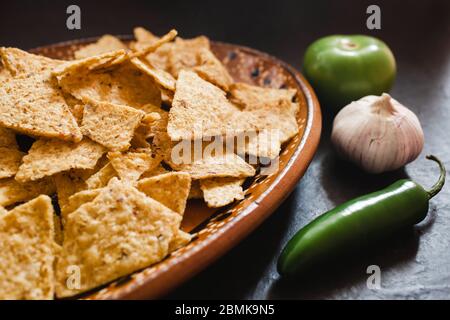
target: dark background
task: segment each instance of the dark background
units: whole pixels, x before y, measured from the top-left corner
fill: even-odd
[[[398,61],[398,77],[391,95],[416,112],[422,123],[426,139],[424,152],[418,160],[397,172],[375,176],[368,175],[337,159],[329,143],[330,123],[333,118],[324,106],[324,129],[318,153],[306,174],[287,201],[256,231],[216,263],[168,296],[168,298],[242,298],[247,299],[320,298],[335,299],[424,298],[450,298],[450,187],[446,186],[439,196],[431,201],[429,218],[413,230],[399,235],[364,254],[328,266],[306,280],[285,282],[280,280],[275,270],[276,259],[283,246],[296,230],[321,213],[351,198],[383,187],[401,177],[409,176],[427,187],[433,184],[438,174],[435,164],[423,160],[426,153],[438,155],[450,169],[450,1],[266,1],[77,1],[2,1],[0,8],[0,46],[12,46],[28,49],[57,42],[109,33],[114,34],[130,34],[134,26],[142,25],[160,35],[175,27],[183,38],[204,34],[212,39],[245,45],[270,53],[300,69],[303,53],[309,43],[321,36],[337,33],[363,33],[381,37],[392,49]],[[66,9],[69,4],[78,4],[82,11],[82,30],[70,31],[66,29]],[[382,12],[382,29],[374,31],[366,30],[366,9],[369,4],[379,4]],[[381,290],[369,290],[366,285],[366,267],[373,264],[381,266]]]

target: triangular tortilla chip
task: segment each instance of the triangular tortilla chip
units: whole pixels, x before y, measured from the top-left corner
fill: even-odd
[[[16,180],[20,182],[34,181],[47,176],[73,169],[93,169],[97,162],[106,151],[104,147],[86,138],[78,143],[73,143],[56,140],[37,140],[32,146],[27,155],[23,157],[23,163],[20,167],[16,175]]]
[[[136,182],[144,172],[151,170],[157,167],[161,162],[161,158],[148,152],[131,152],[125,153],[115,152],[111,152],[107,155],[111,162],[111,164],[122,180],[130,182]]]
[[[133,137],[135,131],[145,114],[144,112],[127,106],[91,100],[84,106],[84,111],[81,129],[83,134],[113,151],[126,151],[130,146],[130,142]]]
[[[169,245],[169,252],[171,252],[175,251],[180,248],[185,246],[192,240],[193,236],[190,234],[181,230],[178,230],[178,232],[175,237],[171,242]]]
[[[56,82],[51,75],[51,69],[63,63],[60,61],[47,59],[12,48],[0,48],[0,55],[6,65],[14,71],[15,76],[3,78],[0,84],[0,125],[26,134],[49,138],[54,138],[77,142],[83,138],[75,119],[72,115]]]
[[[233,85],[230,91],[232,101],[244,107],[243,111],[240,117],[242,119],[257,119],[248,121],[252,121],[260,131],[267,131],[270,135],[272,130],[275,135],[279,135],[280,144],[286,142],[298,133],[299,127],[296,118],[296,114],[299,108],[299,104],[293,101],[297,90],[290,89],[281,89],[263,88],[242,83],[238,83]]]
[[[0,179],[12,177],[16,174],[20,166],[22,158],[24,154],[15,147],[0,147]]]
[[[202,79],[195,73],[188,71],[181,71],[177,81],[175,94],[172,107],[169,113],[169,119],[167,131],[171,139],[176,141],[184,139],[188,140],[199,139],[206,137],[222,135],[231,135],[246,131],[245,123],[237,127],[235,122],[232,121],[233,117],[240,113],[240,109],[228,101],[224,91]]]
[[[91,190],[84,190],[74,194],[69,197],[64,207],[61,207],[61,214],[63,225],[66,221],[69,214],[75,211],[81,206],[86,203],[93,201],[100,193],[102,189],[93,189]]]
[[[141,175],[141,179],[149,178],[152,177],[167,173],[171,172],[167,170],[163,165],[159,164],[157,167],[151,170],[145,172]]]
[[[154,79],[154,81],[167,90],[171,91],[175,91],[176,80],[171,74],[167,72],[162,69],[155,68],[148,63],[145,62],[138,58],[134,58],[130,60],[137,68]]]
[[[153,52],[146,55],[143,59],[155,68],[169,72],[169,66],[168,57],[171,47],[175,44],[172,42],[168,42],[170,43],[165,43],[159,47]],[[154,43],[160,39],[149,31],[141,27],[134,28],[134,34],[137,41],[131,44],[131,48],[134,50],[141,50],[150,44]]]
[[[8,179],[4,179],[0,180],[0,205],[6,207],[20,202],[24,202],[32,199],[42,194],[49,195],[53,194],[56,190],[53,181],[50,179],[44,179],[37,181],[25,183],[20,183],[12,178]]]
[[[57,278],[56,291],[58,297],[69,297],[107,283],[118,278],[161,261],[168,253],[170,243],[177,233],[181,220],[181,216],[127,184],[114,178],[92,202],[86,203],[70,214],[65,225],[65,235],[62,253],[57,262],[56,271]],[[66,282],[68,276],[66,271],[69,266],[77,266],[82,274],[80,287],[72,290],[67,287]]]
[[[74,55],[76,59],[81,59],[105,53],[123,49],[123,50],[127,50],[127,47],[121,40],[114,36],[110,35],[104,35],[98,40],[96,42],[86,46],[76,51],[75,51]]]
[[[215,208],[224,206],[230,204],[236,200],[240,200],[244,199],[244,194],[242,186],[244,179],[234,178],[214,178],[208,179],[200,180],[200,187],[203,192],[203,196],[205,201],[209,207]]]
[[[129,55],[131,58],[140,57],[144,57],[149,54],[156,51],[159,48],[163,45],[168,43],[175,39],[178,33],[175,29],[172,29],[171,31],[160,38],[153,42],[151,42],[143,46]]]
[[[176,38],[174,45],[170,49],[169,53],[169,57],[170,71],[173,76],[177,78],[179,77],[179,73],[183,70],[190,70],[198,65],[198,52],[202,49],[210,50],[210,46],[209,39],[204,36],[200,36],[192,39],[186,39]]]
[[[190,191],[191,179],[190,175],[188,173],[180,172],[171,172],[153,177],[140,180],[137,185],[137,189],[181,215],[183,215],[186,207],[186,202]]]
[[[151,77],[145,74],[128,61],[113,64],[113,66],[109,66],[109,61],[105,70],[91,70],[93,66],[97,69],[105,65],[99,63],[96,56],[86,59],[73,62],[55,71],[59,83],[63,90],[71,94],[78,99],[83,101],[88,100],[102,101],[131,107],[149,112],[145,107],[150,104],[156,106],[160,106],[161,102],[161,94],[157,85]],[[114,58],[114,53],[109,53],[110,59]],[[115,59],[122,59],[120,56]],[[125,54],[124,59],[128,59]]]
[[[133,31],[135,37],[138,43],[143,44],[147,44],[156,42],[159,38],[151,32],[142,27],[135,27]]]
[[[262,157],[270,159],[275,159],[279,154],[281,150],[280,130],[271,129],[273,130],[264,130],[257,133],[256,132],[252,132],[246,135],[243,139],[242,143],[237,145],[237,153],[241,155],[245,155],[246,154],[257,157]]]
[[[53,266],[55,245],[54,238],[54,232],[53,209],[50,198],[46,196],[41,196],[31,201],[18,207],[0,217],[0,300],[31,300],[54,299],[54,277]]]
[[[195,155],[189,160],[182,157],[172,157],[172,160],[169,164],[174,170],[188,172],[192,177],[192,179],[203,179],[217,177],[231,177],[242,178],[255,175],[255,169],[240,157],[233,153],[227,152],[220,154],[211,153],[211,154],[203,152],[201,155]]]
[[[67,172],[57,174],[53,177],[56,188],[59,206],[61,209],[67,205],[69,197],[76,193],[80,192],[81,190],[85,190],[87,187],[86,183],[82,177],[78,174],[72,170]]]
[[[217,58],[209,49],[203,48],[199,50],[197,58],[198,60],[198,65],[191,69],[196,72],[199,76],[208,81],[216,85],[226,91],[229,91],[230,86],[233,82],[233,79],[221,62]]]
[[[117,177],[118,177],[118,174],[110,162],[106,163],[101,169],[86,180],[86,184],[88,189],[94,189],[101,188],[107,185],[112,178]]]

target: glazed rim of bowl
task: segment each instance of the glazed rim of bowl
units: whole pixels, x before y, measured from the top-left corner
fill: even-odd
[[[300,142],[284,167],[278,171],[275,178],[266,190],[262,193],[234,217],[232,221],[225,223],[206,238],[201,243],[193,246],[183,254],[169,262],[167,258],[158,264],[165,264],[164,269],[143,276],[140,281],[132,280],[125,285],[119,285],[110,291],[110,284],[103,288],[94,290],[86,298],[91,299],[140,299],[160,297],[192,277],[223,255],[262,223],[288,196],[305,172],[311,162],[319,143],[322,124],[320,106],[314,91],[304,77],[290,65],[270,55],[248,47],[215,41],[210,41],[213,46],[223,47],[232,50],[239,50],[247,54],[255,56],[279,66],[291,76],[297,87],[298,93],[303,95],[306,105],[306,120]],[[34,48],[30,52],[44,54],[50,49],[59,50],[64,52],[62,56],[68,57],[73,47],[81,47],[96,41],[99,37],[62,42],[51,45]],[[121,40],[128,41],[135,39],[130,36],[119,36]],[[154,265],[135,273],[142,273],[148,269],[154,269]],[[214,245],[213,250],[201,250]],[[282,192],[273,192],[278,186]],[[190,265],[187,269],[184,264],[189,261]],[[293,138],[288,144],[292,143]]]

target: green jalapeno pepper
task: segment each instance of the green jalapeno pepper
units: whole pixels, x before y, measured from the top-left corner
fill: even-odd
[[[400,230],[418,223],[427,217],[429,200],[441,190],[445,182],[446,171],[444,166],[440,160],[433,156],[427,156],[427,158],[437,162],[440,168],[440,176],[438,182],[428,191],[418,184],[408,179],[402,179],[382,190],[351,200],[320,216],[298,231],[294,237],[287,244],[278,260],[278,272],[282,275],[289,275],[300,274],[327,262],[376,242]]]

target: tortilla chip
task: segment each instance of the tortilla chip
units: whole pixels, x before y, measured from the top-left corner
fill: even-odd
[[[71,169],[93,169],[97,162],[106,151],[104,147],[86,138],[78,143],[72,143],[56,140],[37,140],[32,146],[27,155],[23,157],[23,163],[20,167],[16,175],[16,180],[20,182],[34,181],[47,176],[50,176],[57,173],[67,171]]]
[[[110,35],[104,35],[98,40],[96,42],[86,46],[76,51],[75,51],[74,55],[76,59],[81,59],[98,55],[105,53],[120,50],[122,49],[127,51],[127,47],[121,40],[114,36]]]
[[[185,39],[177,38],[174,45],[170,49],[168,56],[169,63],[170,67],[170,72],[175,78],[179,78],[179,73],[183,70],[190,70],[198,65],[198,52],[202,49],[210,50],[210,46],[209,39],[204,36],[200,36],[192,39]]]
[[[96,173],[94,174],[86,180],[86,184],[88,189],[93,189],[102,188],[106,186],[112,178],[117,177],[118,177],[118,173],[109,161],[107,164]]]
[[[178,232],[173,240],[170,242],[169,247],[169,252],[171,252],[175,251],[180,248],[185,246],[192,240],[193,236],[190,234],[181,230],[178,230]]]
[[[151,32],[142,27],[137,27],[133,29],[134,35],[138,43],[145,44],[155,43],[155,42],[159,40],[159,37],[158,37]]]
[[[75,211],[84,204],[93,201],[100,193],[102,189],[94,189],[90,190],[84,190],[74,194],[68,198],[68,201],[67,201],[65,206],[61,208],[61,212],[62,220],[63,224],[65,224],[67,220],[68,215],[73,212]]]
[[[226,91],[228,91],[230,87],[234,80],[223,65],[209,49],[201,48],[198,53],[198,65],[191,69],[199,75],[199,76]]]
[[[244,194],[242,186],[244,179],[234,178],[230,178],[216,178],[200,180],[200,186],[203,193],[204,199],[208,206],[209,207],[216,208],[224,206],[230,204],[236,200],[240,200],[244,199]]]
[[[16,174],[20,166],[23,155],[23,153],[16,148],[6,147],[0,147],[0,155],[1,153],[0,162],[0,179],[12,177]]]
[[[204,154],[201,156],[195,156],[191,161],[180,158],[180,163],[169,162],[169,164],[174,170],[188,172],[192,177],[192,179],[204,179],[216,177],[231,177],[242,178],[256,175],[255,174],[255,170],[252,166],[248,164],[240,157],[233,153],[225,153],[217,155],[211,154]]]
[[[142,58],[152,66],[157,69],[163,70],[167,72],[169,71],[169,64],[168,59],[169,51],[173,45],[173,41],[168,43],[165,43],[159,47],[153,52],[149,54]],[[160,39],[149,31],[141,27],[137,27],[139,28],[134,29],[134,33],[137,40],[137,42],[133,44],[132,48],[135,50],[141,50],[150,44],[154,43]]]
[[[32,199],[42,194],[49,195],[53,194],[56,191],[54,183],[49,179],[43,179],[39,181],[30,182],[22,184],[18,182],[12,178],[0,180],[0,205],[5,207],[21,202],[27,201]]]
[[[58,203],[61,210],[67,205],[69,197],[76,193],[86,189],[87,185],[83,178],[73,170],[67,172],[56,174],[53,179],[56,187],[58,199]]]
[[[135,131],[145,114],[144,112],[127,106],[95,101],[91,99],[84,107],[84,111],[81,129],[84,135],[101,144],[111,150],[116,151],[126,151],[130,146],[130,142],[133,137]]]
[[[30,54],[17,49],[7,48],[0,48],[0,56],[8,67],[13,69],[16,75],[2,79],[0,85],[0,125],[30,135],[49,138],[56,138],[64,140],[78,142],[83,138],[75,119],[72,115],[56,82],[52,77],[51,70],[62,63],[61,61],[53,60]]]
[[[173,29],[168,33],[166,34],[162,37],[153,42],[149,42],[149,43],[143,46],[136,51],[131,54],[130,55],[131,58],[147,56],[150,53],[155,52],[158,48],[167,43],[168,43],[174,39],[175,39],[178,33],[175,29]]]
[[[46,196],[41,196],[31,201],[15,208],[6,214],[0,216],[0,300],[49,300],[54,298],[54,277],[53,266],[55,245],[54,240],[54,232],[53,209],[50,198]]]
[[[247,135],[247,139],[244,144],[238,144],[238,149],[237,153],[241,155],[247,154],[252,156],[268,158],[269,159],[275,159],[279,154],[281,150],[280,130],[264,130],[257,133],[252,133]]]
[[[0,216],[1,216],[7,213],[8,212],[4,207],[0,206]]]
[[[59,70],[55,71],[58,81],[64,91],[68,92],[78,99],[84,101],[94,100],[128,106],[148,112],[152,112],[145,109],[145,106],[150,104],[160,106],[161,104],[161,94],[158,87],[152,78],[138,69],[130,61],[117,63],[105,70],[91,70],[93,65],[99,67],[96,57],[92,57],[84,60],[76,61]]]
[[[137,189],[166,206],[173,211],[183,215],[186,207],[186,202],[190,191],[191,179],[190,175],[188,173],[180,172],[171,172],[153,177],[140,180],[137,185]]]
[[[148,152],[129,152],[123,154],[119,152],[111,152],[107,155],[111,162],[111,164],[117,173],[121,180],[132,182],[136,182],[144,172],[151,170],[157,167],[161,163],[161,158],[152,154]]]
[[[297,90],[289,89],[281,89],[263,88],[242,83],[238,83],[233,85],[230,91],[232,101],[244,107],[244,109],[240,117],[242,119],[256,119],[252,120],[260,131],[266,131],[271,134],[271,130],[275,134],[279,135],[280,144],[289,140],[298,133],[299,128],[296,117],[299,107],[298,103],[293,102]]]
[[[176,90],[172,107],[169,113],[169,120],[167,128],[167,132],[172,140],[176,141],[184,139],[188,140],[199,139],[206,137],[222,135],[242,132],[246,130],[244,122],[241,127],[236,127],[235,123],[231,121],[234,114],[239,114],[240,109],[229,102],[221,89],[200,78],[197,74],[189,71],[181,71],[176,86]]]
[[[171,74],[161,69],[154,68],[154,67],[138,58],[134,58],[130,60],[137,68],[154,79],[154,81],[164,88],[171,91],[175,91],[176,80]]]
[[[17,144],[14,132],[8,129],[0,127],[0,147],[17,147]]]
[[[189,194],[188,199],[203,199],[203,192],[200,187],[200,183],[199,180],[192,180],[191,184],[191,188]]]
[[[62,253],[57,262],[56,271],[57,280],[56,289],[57,296],[61,298],[71,296],[91,289],[151,265],[160,261],[168,254],[169,244],[177,233],[181,220],[181,216],[154,200],[146,196],[128,184],[114,178],[93,201],[85,204],[69,215],[65,227],[65,236]],[[68,266],[78,266],[82,275],[80,288],[71,290],[66,285],[67,275],[66,271]]]
[[[141,175],[141,179],[149,178],[152,177],[167,173],[171,172],[167,170],[163,165],[159,164],[158,166],[151,170],[145,172]]]

